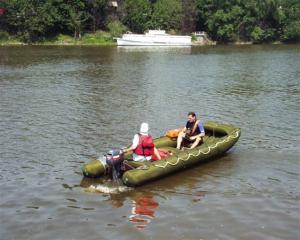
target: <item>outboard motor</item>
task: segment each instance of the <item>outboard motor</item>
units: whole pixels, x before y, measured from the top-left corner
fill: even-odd
[[[105,154],[107,166],[108,165],[110,167],[111,171],[112,178],[114,181],[118,181],[120,179],[122,171],[122,166],[124,159],[124,153],[122,150],[118,149],[114,149],[109,151],[108,151],[106,155]]]

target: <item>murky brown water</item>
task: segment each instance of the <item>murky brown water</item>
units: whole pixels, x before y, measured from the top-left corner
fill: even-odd
[[[300,169],[299,165],[300,91],[300,45],[272,46],[224,46],[197,48],[153,48],[77,47],[0,47],[0,197],[0,239],[216,239],[298,239],[300,222]],[[120,147],[128,144],[142,121],[149,121],[153,136],[159,136],[169,129],[183,124],[189,110],[196,111],[203,120],[214,120],[231,123],[242,128],[242,136],[236,146],[228,153],[219,159],[129,191],[117,194],[106,194],[86,191],[85,187],[95,183],[82,178],[81,169],[82,164],[114,147]]]

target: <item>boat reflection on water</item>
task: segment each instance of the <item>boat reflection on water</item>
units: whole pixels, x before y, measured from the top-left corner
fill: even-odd
[[[103,179],[99,179],[83,178],[81,181],[80,186],[84,188],[86,192],[101,193],[105,194],[110,197],[108,200],[113,208],[119,208],[124,206],[124,202],[128,202],[125,200],[128,199],[131,203],[130,207],[131,207],[128,219],[137,229],[141,230],[145,228],[155,217],[155,210],[159,207],[159,203],[155,201],[154,197],[148,193],[146,195],[142,192],[136,191],[131,191],[134,189],[125,186],[121,186],[115,183],[109,182]]]
[[[118,46],[117,49],[120,52],[172,52],[184,54],[191,54],[191,46]]]
[[[152,196],[141,196],[136,199],[132,201],[132,205],[131,214],[129,217],[129,221],[132,222],[137,229],[144,229],[155,217],[155,209],[159,207],[159,205],[154,199]]]
[[[132,192],[130,194],[127,192],[126,196],[125,196],[121,194],[111,194],[110,196],[110,200],[109,200],[113,208],[118,208],[123,207],[125,202],[127,202],[126,199],[130,199],[131,205],[130,214],[128,215],[128,219],[137,229],[141,230],[145,228],[148,224],[150,224],[155,217],[155,210],[159,208],[159,203],[155,200],[153,196],[149,195],[150,194],[144,195],[143,193],[139,192],[136,193]]]

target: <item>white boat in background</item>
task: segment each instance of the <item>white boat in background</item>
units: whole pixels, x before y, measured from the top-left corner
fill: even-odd
[[[191,36],[173,35],[168,34],[163,30],[150,30],[144,34],[137,34],[127,33],[122,35],[122,38],[117,38],[117,45],[120,46],[191,46],[192,44],[191,40]]]

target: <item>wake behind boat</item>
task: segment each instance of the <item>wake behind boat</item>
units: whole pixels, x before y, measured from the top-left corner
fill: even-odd
[[[144,34],[137,34],[127,33],[122,35],[122,38],[117,38],[117,45],[120,46],[191,46],[192,44],[191,40],[191,36],[175,35],[171,35],[166,33],[165,30],[150,30]]]
[[[127,168],[120,177],[123,183],[128,186],[137,186],[153,180],[157,179],[184,169],[198,163],[208,161],[214,159],[215,157],[223,154],[231,148],[239,139],[241,132],[240,128],[235,127],[231,125],[221,124],[212,121],[204,124],[204,127],[206,134],[204,138],[204,142],[200,145],[192,149],[178,150],[176,147],[176,138],[163,136],[154,140],[155,146],[171,154],[167,157],[153,162],[149,161],[139,162],[132,161],[132,152],[127,153],[121,159],[126,161]],[[118,154],[111,153],[112,155],[108,161],[103,158],[91,161],[83,166],[83,174],[87,177],[100,177],[109,173],[111,159],[116,159],[113,161],[119,161],[121,154],[117,153]]]

